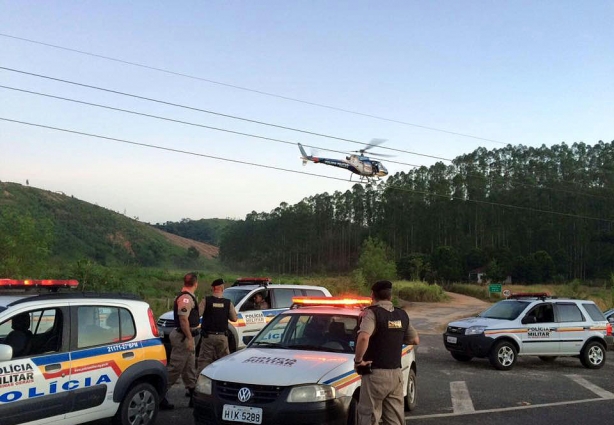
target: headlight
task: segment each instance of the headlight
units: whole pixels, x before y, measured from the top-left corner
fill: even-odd
[[[486,326],[474,326],[467,328],[465,332],[465,335],[473,335],[482,334],[486,328]]]
[[[212,393],[212,380],[209,378],[201,374],[198,378],[195,388],[195,391],[206,395],[211,395]]]
[[[304,386],[296,387],[291,390],[286,402],[292,403],[315,402],[330,400],[335,398],[336,394],[334,387],[326,385],[308,385]]]

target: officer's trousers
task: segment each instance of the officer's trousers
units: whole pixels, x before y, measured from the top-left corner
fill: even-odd
[[[186,388],[194,389],[198,375],[195,358],[195,353],[188,350],[186,346],[185,337],[183,334],[174,329],[169,336],[172,348],[170,359],[167,366],[168,376],[168,389],[178,380],[180,375]],[[194,336],[194,344],[197,345],[200,335]]]
[[[405,425],[404,412],[403,385],[403,376],[400,368],[398,369],[373,369],[373,373],[362,376],[360,393],[360,397],[357,410],[357,425],[377,425],[381,417],[384,425]]]

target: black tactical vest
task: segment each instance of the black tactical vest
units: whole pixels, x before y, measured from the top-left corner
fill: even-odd
[[[190,296],[194,303],[194,308],[190,312],[188,319],[190,328],[194,328],[198,327],[199,323],[199,318],[198,303],[196,297],[192,293],[188,292],[182,292],[175,298],[173,308],[175,325],[177,329],[181,329],[179,320],[178,309],[178,305],[177,301],[179,297],[186,294]]]
[[[221,298],[213,296],[207,296],[205,299],[205,308],[202,319],[201,330],[203,333],[208,332],[225,332],[228,328],[228,322],[230,307],[230,300],[225,298]]]
[[[395,369],[401,367],[401,351],[403,344],[404,335],[409,325],[409,318],[406,312],[401,309],[397,308],[390,312],[384,308],[377,306],[368,307],[374,313],[376,324],[374,333],[370,336],[368,348],[363,358],[367,361],[372,361],[372,368],[387,369]]]

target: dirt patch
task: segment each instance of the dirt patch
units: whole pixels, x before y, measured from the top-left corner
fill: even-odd
[[[407,310],[413,325],[421,334],[441,334],[445,329],[448,323],[461,318],[474,316],[487,308],[492,304],[472,297],[459,294],[447,292],[446,294],[451,298],[449,302],[428,303],[426,302],[402,302],[402,308]]]
[[[162,235],[169,241],[173,244],[187,250],[189,247],[194,246],[198,250],[199,254],[209,259],[213,259],[219,257],[219,248],[215,246],[201,242],[186,238],[163,231],[152,227],[156,231]]]

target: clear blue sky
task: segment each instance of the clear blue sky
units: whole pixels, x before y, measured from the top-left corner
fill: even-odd
[[[534,146],[581,142],[614,141],[614,3],[610,1],[438,1],[426,2],[302,1],[171,2],[29,1],[0,1],[0,33],[92,53],[301,100],[492,140],[486,141],[338,111],[133,66],[0,36],[0,65],[171,102],[363,142],[376,138],[389,139],[384,146],[449,158],[483,147],[496,149],[508,143]],[[216,217],[242,218],[252,210],[269,212],[282,202],[295,203],[312,194],[350,189],[351,183],[167,152],[0,121],[0,179],[65,193],[150,223]],[[0,117],[41,124],[193,152],[346,179],[349,172],[313,163],[303,168],[296,145],[281,144],[0,89]],[[213,126],[342,151],[358,149],[359,145],[189,111],[0,70],[0,85],[41,92]],[[430,166],[435,160],[401,153],[393,161]],[[391,173],[409,170],[409,166],[384,162]],[[318,155],[338,158],[344,155],[322,151]]]

